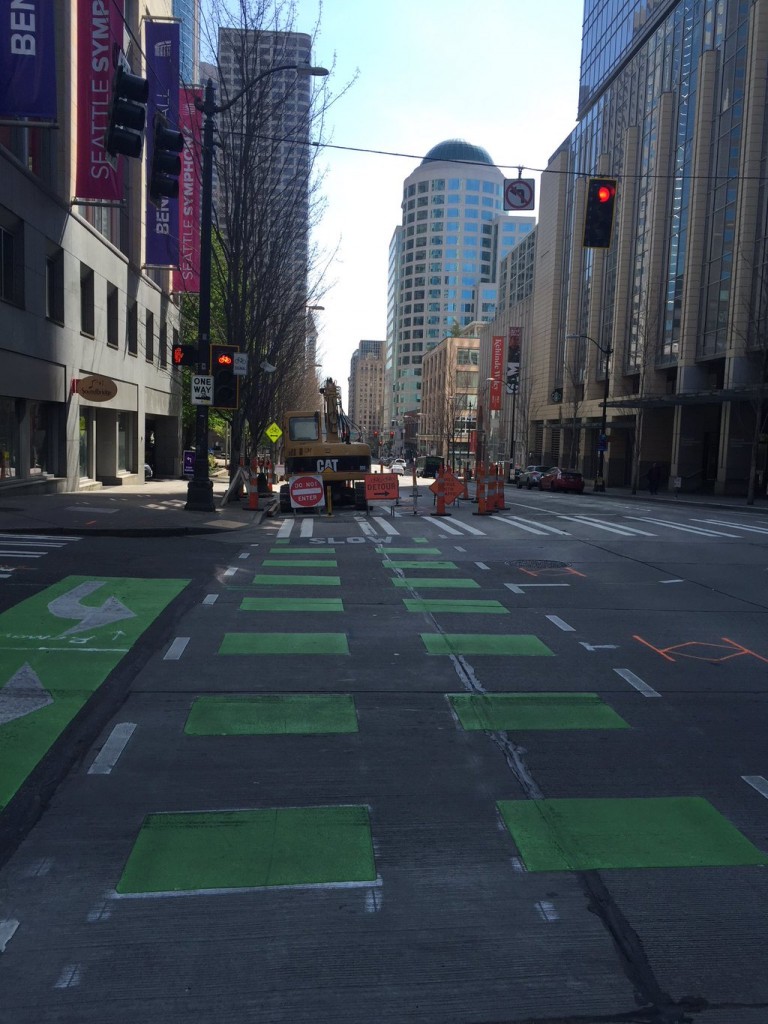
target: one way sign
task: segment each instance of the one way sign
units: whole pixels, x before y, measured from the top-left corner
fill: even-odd
[[[213,398],[213,377],[209,375],[192,375],[191,380],[191,403],[195,405],[211,405]]]

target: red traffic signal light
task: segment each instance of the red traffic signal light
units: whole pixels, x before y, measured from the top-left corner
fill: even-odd
[[[394,437],[394,431],[392,430],[391,429],[389,433],[390,439],[393,439]]]
[[[192,366],[196,364],[197,360],[197,347],[193,345],[185,345],[177,344],[172,347],[172,364],[175,366]]]
[[[217,365],[221,366],[225,366],[229,367],[233,365],[233,360],[232,356],[227,352],[222,352],[216,357],[216,361]]]
[[[590,178],[588,183],[585,213],[583,246],[587,248],[606,248],[610,246],[612,233],[617,186],[617,180],[612,178]]]
[[[239,350],[236,346],[216,345],[211,345],[211,370],[213,378],[213,394],[212,407],[222,409],[237,409],[239,404],[239,379],[234,373],[234,356]]]

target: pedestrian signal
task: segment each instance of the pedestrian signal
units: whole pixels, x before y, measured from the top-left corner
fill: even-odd
[[[612,178],[590,178],[588,183],[585,214],[583,246],[587,248],[606,248],[610,246],[613,226],[617,185],[617,180]]]
[[[177,344],[172,347],[172,364],[175,366],[192,366],[196,364],[197,360],[197,347],[193,345],[187,345]]]
[[[222,409],[237,409],[239,402],[239,379],[234,373],[234,356],[239,351],[238,347],[223,345],[211,345],[211,373],[213,377],[213,394],[212,407]]]

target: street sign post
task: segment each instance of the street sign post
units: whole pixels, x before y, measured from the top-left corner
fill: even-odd
[[[191,403],[195,405],[202,405],[211,406],[213,399],[213,377],[209,375],[192,375],[191,380]]]
[[[289,482],[289,492],[292,508],[310,508],[323,507],[325,503],[325,495],[323,478],[319,475],[302,475],[291,478]]]

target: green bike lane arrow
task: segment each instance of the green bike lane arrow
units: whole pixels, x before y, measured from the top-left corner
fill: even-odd
[[[0,810],[5,807],[54,742],[165,607],[187,586],[189,580],[112,578],[70,576],[0,615]]]

